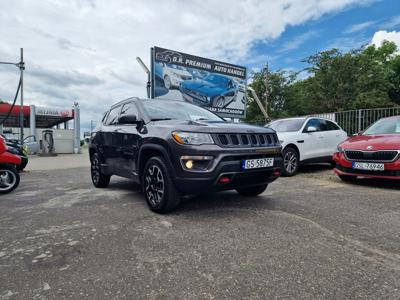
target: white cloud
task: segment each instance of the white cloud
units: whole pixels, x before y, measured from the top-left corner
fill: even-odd
[[[348,27],[344,32],[346,34],[350,34],[365,30],[365,29],[369,28],[375,24],[377,23],[374,21],[367,21],[362,23],[354,24]]]
[[[297,36],[293,39],[284,43],[279,51],[280,52],[286,52],[294,50],[298,48],[303,44],[312,38],[318,35],[319,34],[318,31],[309,31],[307,32],[306,32]]]
[[[372,44],[376,45],[378,48],[384,42],[382,41],[387,41],[394,42],[397,46],[399,50],[400,48],[400,32],[394,31],[389,32],[384,30],[380,30],[382,31],[375,32],[375,33],[372,39]]]
[[[400,15],[398,16],[392,17],[392,18],[382,24],[381,25],[381,29],[393,29],[399,26],[400,24]]]
[[[87,121],[98,117],[112,102],[131,96],[145,97],[145,86],[146,76],[135,60],[135,56],[141,56],[148,64],[150,47],[155,45],[222,60],[230,60],[235,63],[245,63],[251,59],[251,49],[256,42],[273,40],[280,36],[288,26],[295,26],[311,20],[315,20],[326,14],[337,12],[355,5],[369,4],[372,0],[286,0],[264,1],[197,0],[189,1],[174,0],[162,1],[150,0],[144,1],[120,0],[110,1],[78,0],[70,1],[56,0],[38,1],[4,0],[0,2],[0,61],[17,61],[19,48],[24,46],[26,59],[25,96],[28,103],[66,107],[71,106],[74,100],[78,100],[82,108],[82,119]],[[0,67],[0,98],[11,99],[16,84],[2,85],[16,75],[10,68]],[[52,81],[49,76],[55,77]]]

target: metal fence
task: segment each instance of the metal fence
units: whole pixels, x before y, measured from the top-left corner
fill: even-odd
[[[314,116],[330,119],[336,122],[350,135],[354,134],[360,131],[364,130],[372,124],[381,118],[393,116],[400,115],[400,106],[396,107],[385,108],[371,109],[366,109],[352,110],[339,112],[329,113],[325,113],[313,115]]]

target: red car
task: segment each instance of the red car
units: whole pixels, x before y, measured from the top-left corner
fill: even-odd
[[[391,179],[395,179],[400,180],[400,116],[381,119],[372,125],[366,130],[358,135],[349,138],[338,146],[337,152],[333,156],[336,166],[334,170],[343,181],[354,181],[358,177],[365,177]]]

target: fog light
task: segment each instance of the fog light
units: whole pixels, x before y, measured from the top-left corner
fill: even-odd
[[[207,171],[210,166],[211,166],[213,158],[212,156],[181,156],[181,163],[183,168],[187,170],[198,172],[203,172]]]
[[[185,165],[188,169],[192,169],[193,167],[193,160],[187,160],[185,164]]]

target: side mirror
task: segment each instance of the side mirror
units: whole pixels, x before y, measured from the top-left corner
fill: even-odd
[[[306,132],[311,133],[312,132],[316,132],[317,130],[317,128],[313,126],[309,126],[308,128],[307,126]]]
[[[359,136],[363,134],[364,132],[365,131],[360,131],[356,134]]]
[[[126,114],[128,115],[123,115],[118,118],[118,123],[121,124],[138,124],[142,121],[137,119],[136,115],[132,114]]]

